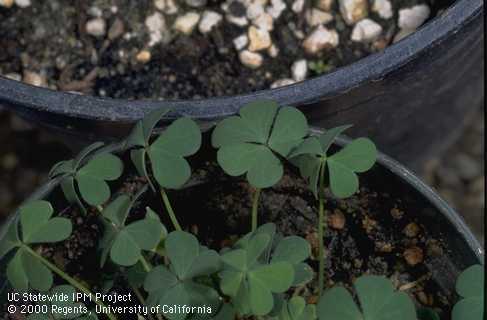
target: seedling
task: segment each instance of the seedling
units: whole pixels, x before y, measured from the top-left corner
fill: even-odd
[[[319,217],[318,228],[319,250],[319,294],[323,293],[324,279],[324,228],[326,221],[324,206],[325,202],[325,187],[329,186],[332,193],[339,198],[345,198],[351,196],[358,190],[359,184],[357,173],[361,173],[370,169],[374,164],[376,160],[377,154],[376,148],[373,142],[366,138],[359,138],[346,145],[343,149],[330,156],[327,154],[336,137],[351,126],[341,126],[329,130],[317,137],[313,136],[307,138],[296,148],[292,152],[289,157],[299,168],[302,176],[309,181],[310,188],[318,199],[319,203]]]
[[[220,286],[222,292],[232,298],[234,307],[240,315],[265,315],[272,311],[275,305],[275,294],[282,293],[288,290],[296,282],[301,284],[304,280],[300,279],[296,280],[295,271],[302,262],[309,257],[310,248],[306,241],[297,237],[286,238],[278,243],[274,243],[275,227],[272,223],[263,226],[256,231],[247,235],[236,244],[235,248],[222,254],[223,269],[220,273],[221,281]]]
[[[75,184],[75,181],[82,199],[88,204],[96,207],[100,210],[99,206],[109,200],[111,194],[110,189],[106,181],[112,181],[118,179],[122,173],[123,169],[123,163],[118,157],[110,153],[103,152],[95,155],[85,164],[83,165],[87,157],[95,151],[104,145],[101,143],[95,143],[85,148],[75,159],[60,162],[53,166],[49,175],[50,179],[58,176],[62,176],[61,186],[65,196],[69,202],[78,204],[82,210],[86,211],[85,207],[79,197]]]
[[[293,149],[300,144],[308,132],[307,120],[301,112],[291,107],[279,107],[276,102],[263,100],[251,103],[241,108],[238,116],[232,116],[220,122],[213,131],[212,138],[212,145],[218,149],[217,158],[219,164],[226,173],[232,176],[239,176],[245,174],[248,181],[256,190],[254,197],[252,209],[252,232],[257,228],[257,209],[261,189],[271,187],[279,181],[283,174],[283,165],[281,159],[286,158]]]
[[[452,311],[452,320],[480,320],[484,319],[484,279],[485,273],[484,266],[478,265],[474,265],[463,271],[457,280],[456,285],[456,291],[462,298],[454,307]]]
[[[126,225],[128,215],[136,199],[147,189],[143,188],[132,198],[127,195],[123,194],[119,196],[106,207],[103,212],[103,217],[107,219],[109,223],[106,224],[104,241],[102,243],[103,251],[101,261],[103,266],[109,251],[112,261],[121,266],[132,266],[140,261],[144,264],[147,264],[142,254],[142,250],[150,251],[155,249],[160,242],[167,234],[165,227],[160,221],[158,216],[152,210],[148,209],[145,219],[139,220]]]
[[[169,234],[165,242],[165,246],[167,257],[170,262],[170,270],[162,265],[154,268],[148,275],[145,281],[144,288],[149,294],[147,303],[152,306],[160,305],[162,311],[162,306],[167,305],[171,306],[173,305],[200,306],[205,305],[213,307],[213,310],[217,310],[220,303],[217,291],[213,288],[196,279],[202,277],[209,276],[219,271],[221,264],[219,255],[214,251],[201,246],[196,238],[192,235],[188,233],[180,231],[175,231]],[[172,320],[184,320],[188,315],[180,313],[167,313],[165,316]]]
[[[402,292],[395,292],[391,281],[384,277],[380,276],[363,276],[356,280],[354,286],[360,305],[357,305],[349,291],[343,287],[337,286],[325,292],[321,298],[317,306],[317,311],[319,320],[327,320],[331,319],[350,320],[360,319],[367,320],[388,320],[392,319],[403,320],[417,320],[416,313],[414,304],[406,293]]]
[[[181,187],[189,180],[191,173],[191,169],[185,157],[195,154],[199,149],[201,145],[201,133],[197,124],[192,120],[188,118],[181,118],[175,121],[150,144],[150,140],[153,129],[157,123],[168,110],[155,110],[146,117],[138,122],[127,140],[127,147],[131,147],[136,149],[131,150],[131,158],[139,174],[146,177],[153,187],[146,165],[147,157],[150,161],[153,175],[160,187],[160,193],[169,216],[176,230],[182,230],[165,191],[165,189],[177,189]]]

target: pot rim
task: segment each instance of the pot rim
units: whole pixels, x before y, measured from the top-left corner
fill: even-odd
[[[16,108],[26,108],[28,112],[50,112],[55,114],[86,119],[125,122],[132,122],[141,118],[149,111],[166,106],[172,110],[164,119],[172,119],[184,116],[188,116],[204,120],[211,120],[235,114],[242,105],[257,99],[274,99],[281,105],[304,105],[339,95],[365,83],[376,81],[383,78],[396,69],[408,63],[429,46],[443,41],[450,35],[456,33],[457,29],[484,13],[482,0],[458,0],[441,14],[434,18],[408,37],[388,47],[382,52],[370,55],[352,64],[342,67],[331,73],[310,79],[288,86],[232,96],[218,97],[196,100],[169,100],[165,101],[149,100],[129,100],[106,98],[64,92],[33,86],[16,81],[0,77],[0,103]]]
[[[386,155],[378,151],[377,158],[377,164],[399,178],[404,183],[410,185],[435,208],[455,227],[467,243],[469,247],[474,253],[480,263],[483,264],[485,254],[484,249],[478,240],[460,215],[444,200],[430,187],[423,182],[418,176],[397,161]],[[23,203],[38,199],[45,198],[55,188],[60,185],[62,177],[57,177],[47,182],[36,189]],[[2,227],[8,225],[18,216],[20,205],[4,222],[0,227],[0,239],[4,238],[7,228]],[[125,146],[125,140],[117,143],[113,143],[101,148],[96,152],[105,151],[111,152],[123,150]],[[340,136],[333,142],[342,146],[350,142],[351,139],[345,136]],[[310,132],[314,134],[320,134],[324,130],[316,127],[311,127]]]

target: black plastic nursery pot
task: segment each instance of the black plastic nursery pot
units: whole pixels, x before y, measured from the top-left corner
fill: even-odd
[[[282,105],[298,106],[306,113],[312,124],[325,127],[348,123],[356,125],[350,132],[351,136],[365,135],[371,137],[381,149],[411,167],[416,167],[428,156],[439,151],[458,135],[466,117],[482,103],[484,53],[483,48],[483,0],[458,0],[413,34],[377,54],[372,55],[332,73],[280,88],[235,96],[187,101],[134,101],[107,99],[54,91],[25,84],[0,77],[0,104],[15,111],[23,117],[51,129],[67,140],[71,137],[74,142],[82,144],[97,139],[109,140],[124,135],[129,124],[140,118],[152,109],[166,107],[173,109],[167,119],[183,116],[190,116],[207,123],[236,113],[241,106],[256,99],[274,99]]]
[[[462,219],[454,210],[431,189],[423,183],[420,179],[399,163],[385,155],[379,154],[377,163],[372,170],[361,176],[361,184],[378,193],[387,192],[391,198],[399,197],[404,205],[405,212],[413,213],[416,222],[423,226],[429,233],[442,242],[443,253],[435,258],[427,258],[425,263],[433,281],[440,290],[451,294],[454,290],[456,279],[461,271],[474,264],[484,263],[484,250]],[[54,199],[53,195],[59,187],[59,179],[55,179],[40,187],[27,201],[38,199]],[[197,194],[204,189],[208,189],[208,182],[204,182],[202,185],[190,187],[188,188],[201,188],[189,191],[193,194]],[[4,297],[5,292],[1,292],[8,288],[6,280],[0,277],[0,297]],[[120,150],[120,144],[107,147],[111,151],[116,152]],[[185,204],[191,208],[198,207],[198,201]],[[339,145],[345,144],[348,140],[343,138],[338,140]],[[8,221],[16,218],[17,211],[11,215]],[[5,228],[0,230],[0,239],[4,236]],[[0,262],[0,269],[5,268],[5,261]],[[190,218],[195,216],[192,209]],[[203,212],[198,212],[199,216]],[[203,218],[207,222],[208,218]],[[212,224],[217,222],[212,220]]]

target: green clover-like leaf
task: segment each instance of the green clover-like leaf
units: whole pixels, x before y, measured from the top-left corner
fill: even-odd
[[[217,158],[219,164],[226,173],[233,176],[239,176],[246,173],[246,177],[250,184],[257,188],[264,188],[272,186],[280,180],[283,174],[283,167],[279,156],[287,157],[293,148],[299,145],[308,132],[307,120],[299,110],[291,107],[279,107],[274,101],[259,100],[251,103],[241,108],[239,116],[232,116],[219,123],[215,128],[212,135],[212,145],[218,149]]]
[[[255,232],[245,236],[241,241],[237,242],[235,249],[226,252],[221,256],[224,263],[224,268],[220,273],[221,282],[220,285],[222,292],[231,297],[238,312],[242,315],[265,315],[272,311],[275,299],[274,294],[286,292],[293,284],[295,271],[293,265],[288,259],[295,262],[302,259],[300,255],[291,255],[283,248],[279,249],[280,254],[276,257],[275,261],[266,261],[267,252],[272,245],[272,239],[275,229],[267,227],[261,230],[257,229]]]
[[[132,198],[127,195],[120,195],[104,209],[103,216],[111,223],[106,223],[105,234],[101,247],[103,248],[101,262],[103,266],[109,251],[112,262],[122,266],[133,266],[142,258],[142,250],[148,251],[155,250],[160,241],[167,235],[167,231],[157,216],[148,211],[145,218],[126,225],[126,221],[128,214],[137,198],[147,189],[143,188]]]
[[[62,175],[61,186],[62,190],[67,200],[71,203],[76,203],[82,210],[86,211],[84,206],[78,195],[78,191],[84,201],[93,206],[97,206],[107,201],[110,197],[110,189],[106,181],[112,181],[118,179],[122,173],[123,169],[123,163],[118,157],[110,153],[101,152],[93,156],[87,163],[82,166],[83,161],[91,154],[102,147],[103,143],[99,142],[91,145],[82,150],[78,156],[74,159],[60,162],[53,166],[49,175],[52,178]]]
[[[152,112],[146,117],[138,122],[134,128],[127,142],[127,146],[132,148],[130,155],[132,161],[139,175],[146,177],[152,185],[148,172],[146,162],[149,157],[152,167],[152,172],[155,179],[161,187],[176,189],[181,187],[189,178],[191,174],[190,166],[185,158],[197,152],[201,145],[201,133],[197,124],[189,118],[181,118],[175,121],[165,129],[154,142],[150,145],[150,139],[152,131],[157,123],[169,110],[160,109]]]
[[[174,231],[169,234],[165,242],[166,253],[170,263],[170,270],[164,266],[159,266],[153,269],[148,275],[143,286],[149,294],[148,301],[148,305],[178,305],[199,306],[204,305],[213,306],[212,310],[217,310],[220,303],[220,299],[218,294],[213,288],[194,280],[197,278],[210,275],[219,271],[221,267],[220,257],[215,251],[206,249],[199,244],[197,239],[192,235],[188,233],[180,231]],[[172,320],[177,320],[186,319],[189,314],[175,313],[168,313],[164,315]]]
[[[413,302],[405,292],[395,292],[391,282],[386,278],[379,276],[363,276],[355,281],[355,288],[360,304],[360,308],[355,302],[351,294],[344,288],[340,286],[335,287],[325,292],[318,303],[317,310],[318,316],[320,320],[354,320],[358,319],[369,320],[388,320],[392,319],[403,320],[416,320],[416,311]]]
[[[282,305],[279,313],[277,317],[273,317],[273,319],[280,320],[313,320],[317,319],[316,313],[316,309],[315,305],[310,305],[312,304],[307,305],[303,297],[295,296],[288,301],[284,301]]]
[[[366,138],[360,138],[356,139],[334,154],[330,156],[327,153],[331,145],[338,135],[351,126],[341,126],[326,131],[321,135],[317,137],[310,137],[304,140],[302,144],[295,148],[289,157],[294,164],[299,167],[302,176],[308,180],[311,189],[317,198],[318,194],[318,185],[320,177],[325,177],[324,172],[326,166],[328,170],[329,187],[334,195],[340,198],[345,198],[351,196],[358,190],[359,184],[357,173],[361,173],[370,169],[375,163],[377,156],[377,151],[373,142]]]
[[[70,236],[72,231],[72,225],[70,220],[62,217],[56,217],[52,218],[53,212],[53,208],[49,202],[42,200],[36,200],[25,205],[20,208],[20,220],[11,220],[6,233],[5,241],[0,248],[3,255],[18,247],[18,249],[13,257],[10,261],[7,267],[7,277],[14,288],[21,290],[28,290],[29,287],[41,291],[46,291],[50,289],[53,281],[53,277],[51,272],[38,258],[34,256],[31,249],[25,245],[40,243],[49,243],[58,242],[64,240]],[[20,221],[21,229],[21,237],[19,237],[18,228],[18,221]]]
[[[30,287],[36,290],[42,291],[46,291],[50,289],[53,283],[53,276],[50,270],[40,261],[24,248],[19,248],[12,259],[8,264],[6,274],[11,285],[16,289],[22,291],[27,291]]]
[[[457,280],[456,287],[456,292],[463,298],[458,302],[456,303],[452,311],[452,320],[479,320],[484,319],[484,282],[485,270],[483,265],[473,265],[461,273]]]
[[[39,304],[47,306],[47,313],[38,313],[30,314],[27,318],[27,320],[52,320],[50,319],[58,320],[79,319],[77,320],[92,319],[98,319],[96,318],[90,318],[88,314],[83,314],[79,312],[85,304],[75,301],[75,297],[76,289],[69,285],[61,285],[53,288],[47,293],[43,294],[47,297],[52,297],[50,301],[42,302]],[[68,298],[60,301],[54,297],[61,296]]]
[[[14,217],[8,220],[0,229],[0,260],[11,251],[15,248],[20,246],[21,242],[19,237],[18,226],[18,220]]]

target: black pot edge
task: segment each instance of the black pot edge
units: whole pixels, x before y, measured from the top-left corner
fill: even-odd
[[[171,119],[183,116],[189,116],[201,119],[211,120],[234,114],[240,106],[251,101],[264,98],[276,100],[281,104],[294,105],[305,105],[315,102],[320,99],[333,97],[363,83],[373,81],[381,78],[399,66],[403,65],[412,59],[432,43],[443,41],[449,34],[454,33],[461,26],[483,14],[483,4],[481,0],[458,0],[442,14],[434,18],[416,32],[399,42],[387,48],[381,53],[373,54],[350,65],[338,69],[334,72],[285,87],[260,91],[231,97],[222,97],[198,100],[174,101],[138,100],[131,101],[80,95],[37,87],[0,77],[0,103],[23,109],[23,113],[28,113],[27,109],[52,112],[56,114],[84,119],[92,119],[108,121],[131,122],[138,119],[151,110],[162,107],[167,107],[173,110],[166,119]]]

